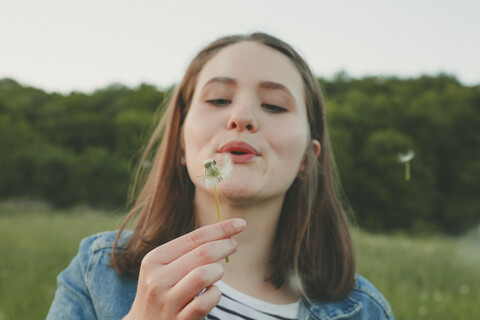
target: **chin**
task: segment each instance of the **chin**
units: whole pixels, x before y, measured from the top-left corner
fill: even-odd
[[[218,192],[220,197],[226,198],[233,202],[245,200],[253,198],[258,194],[255,187],[248,183],[243,184],[238,182],[233,183],[229,184],[224,182],[218,184]]]

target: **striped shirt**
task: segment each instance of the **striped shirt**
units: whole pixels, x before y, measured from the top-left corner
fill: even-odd
[[[270,303],[254,298],[239,291],[229,286],[222,281],[218,281],[215,285],[221,290],[222,296],[219,303],[209,314],[206,319],[215,320],[296,320],[299,307],[299,301],[289,304],[278,305]]]

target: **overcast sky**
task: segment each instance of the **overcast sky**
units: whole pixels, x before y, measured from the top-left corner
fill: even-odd
[[[73,90],[89,92],[115,82],[133,86],[145,82],[164,87],[177,83],[193,55],[204,45],[222,35],[260,30],[273,34],[290,43],[302,53],[318,76],[329,77],[342,70],[355,77],[367,75],[392,75],[407,77],[444,72],[454,75],[466,85],[480,85],[480,0],[346,0],[271,1],[253,0],[169,0],[0,0],[0,78],[10,77],[22,83],[47,90],[66,93]]]

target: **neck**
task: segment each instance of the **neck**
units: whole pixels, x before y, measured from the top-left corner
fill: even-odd
[[[271,271],[270,259],[274,243],[275,234],[281,212],[284,196],[261,201],[249,202],[231,201],[224,196],[220,202],[221,213],[224,220],[237,217],[245,219],[247,224],[246,230],[234,237],[238,244],[237,252],[231,256],[229,264],[222,261],[225,271],[222,280],[229,285],[238,290],[253,297],[272,303],[281,304],[295,302],[299,298],[287,285],[279,289],[265,280]],[[196,219],[199,227],[217,222],[215,199],[212,193],[197,189],[195,194],[194,207]]]
[[[242,203],[230,201],[226,198],[220,199],[220,207],[223,220],[239,217],[245,220],[247,224],[246,230],[233,238],[238,242],[238,249],[236,253],[230,257],[230,263],[224,263],[225,273],[223,280],[233,286],[236,279],[254,278],[258,282],[263,281],[269,272],[269,262],[274,242],[275,233],[279,218],[283,202],[283,196],[262,201]],[[201,226],[216,223],[217,219],[215,200],[212,193],[206,192],[202,190],[197,190],[195,196],[195,213],[198,225]]]

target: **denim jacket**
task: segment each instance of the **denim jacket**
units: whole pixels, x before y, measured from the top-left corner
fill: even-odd
[[[128,313],[135,298],[138,278],[121,276],[110,266],[110,255],[116,232],[104,232],[89,237],[82,240],[78,253],[67,268],[57,277],[58,287],[54,299],[46,319],[121,319]],[[346,299],[340,301],[328,302],[311,301],[303,300],[300,305],[298,319],[303,320],[364,319],[394,319],[388,303],[377,289],[362,276],[356,275],[356,287]],[[124,231],[117,247],[122,248],[132,233]]]

